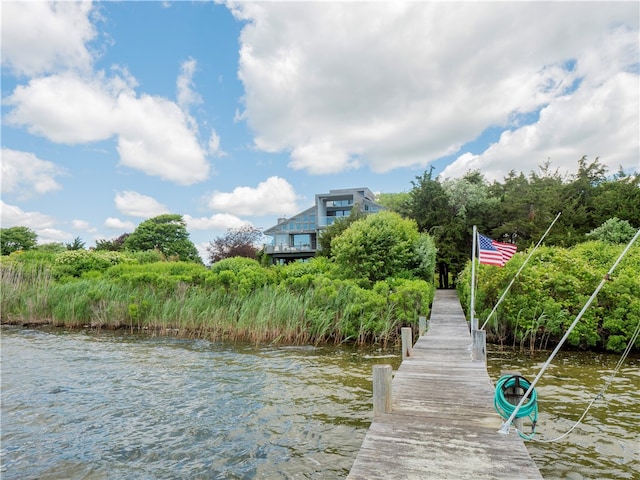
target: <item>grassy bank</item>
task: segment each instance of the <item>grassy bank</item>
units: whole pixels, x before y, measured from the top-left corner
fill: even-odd
[[[124,329],[203,338],[296,344],[342,343],[373,343],[385,346],[396,341],[402,326],[415,325],[419,315],[427,315],[433,296],[433,286],[423,281],[402,279],[378,282],[370,288],[363,288],[355,282],[333,278],[318,265],[294,266],[277,269],[262,267],[252,262],[229,262],[214,269],[178,262],[141,264],[122,261],[99,270],[88,270],[75,277],[66,276],[54,264],[11,261],[3,261],[0,268],[2,296],[1,303],[1,323],[22,325],[45,324],[69,328]]]

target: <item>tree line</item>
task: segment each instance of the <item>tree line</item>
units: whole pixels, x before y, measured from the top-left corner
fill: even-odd
[[[380,194],[378,200],[386,208],[416,222],[419,232],[430,235],[437,249],[436,267],[449,270],[453,282],[470,258],[473,224],[482,233],[496,240],[516,244],[520,250],[536,244],[560,211],[561,216],[545,240],[545,245],[569,247],[590,239],[588,235],[608,222],[622,222],[622,226],[612,226],[629,232],[640,226],[640,177],[638,173],[626,174],[621,170],[611,176],[598,158],[589,162],[586,156],[577,161],[577,173],[563,176],[547,162],[536,172],[525,173],[512,171],[501,181],[488,182],[480,171],[471,171],[461,178],[444,180],[434,176],[432,168],[415,177],[407,192]],[[190,241],[183,216],[175,214],[164,214],[141,222],[134,232],[123,234],[110,240],[102,239],[96,241],[95,251],[137,251],[156,250],[166,259],[202,262],[195,245]],[[232,229],[210,241],[207,250],[209,264],[236,256],[260,258],[261,229],[251,226]],[[55,252],[84,249],[86,244],[78,237],[70,244],[57,243],[37,245],[37,234],[26,226],[0,229],[0,253],[5,256],[17,250],[41,249]],[[320,255],[332,258],[331,241],[363,216],[362,212],[354,211],[351,216],[328,228],[319,239]]]
[[[640,226],[640,177],[619,172],[609,177],[600,162],[581,158],[575,175],[561,176],[547,164],[528,175],[511,173],[502,181],[489,182],[477,171],[451,181],[433,177],[432,169],[415,178],[408,192],[381,195],[379,200],[388,210],[371,215],[356,211],[327,228],[319,238],[321,249],[312,262],[273,266],[257,244],[263,233],[252,226],[231,230],[208,244],[210,267],[205,267],[188,235],[181,215],[165,214],[142,222],[134,231],[110,240],[98,240],[95,249],[87,250],[79,237],[69,244],[36,245],[37,235],[26,227],[1,229],[2,321],[20,323],[37,317],[75,326],[89,318],[99,326],[104,318],[113,329],[124,325],[155,329],[175,326],[201,334],[214,331],[231,332],[239,338],[255,337],[249,324],[263,328],[262,317],[277,314],[280,323],[271,326],[258,338],[272,340],[278,337],[300,341],[391,341],[400,326],[416,321],[418,313],[427,315],[437,269],[441,287],[456,286],[466,308],[473,227],[494,239],[517,244],[519,253],[503,268],[480,268],[477,313],[486,315],[526,253],[538,241],[558,212],[563,212],[539,252],[489,326],[488,339],[538,349],[555,342],[604,268]],[[637,276],[640,246],[635,246],[616,283],[604,290],[597,311],[569,342],[575,347],[620,350],[631,337],[640,317],[640,280]]]
[[[437,248],[437,263],[440,268],[449,268],[453,282],[470,259],[472,246],[472,228],[475,224],[480,232],[498,241],[517,244],[518,250],[523,250],[537,243],[560,211],[560,217],[545,239],[546,246],[570,247],[595,238],[592,232],[609,222],[607,231],[618,230],[622,232],[622,241],[631,239],[635,230],[640,227],[640,174],[626,174],[621,170],[610,176],[598,158],[590,162],[585,155],[578,161],[576,174],[562,175],[548,162],[540,166],[539,171],[526,174],[512,171],[501,181],[488,182],[480,171],[471,171],[460,179],[444,180],[433,176],[433,168],[412,180],[412,187],[408,192],[381,195],[379,202],[404,216],[416,220],[420,231],[428,233],[434,240]]]

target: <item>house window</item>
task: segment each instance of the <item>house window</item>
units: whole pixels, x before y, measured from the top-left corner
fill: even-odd
[[[296,235],[292,235],[292,241],[293,245],[292,246],[300,248],[310,248],[311,246],[311,236],[308,234],[294,234]]]

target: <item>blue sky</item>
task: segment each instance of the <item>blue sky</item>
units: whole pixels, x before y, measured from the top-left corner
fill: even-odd
[[[99,239],[112,239],[134,230],[141,221],[163,213],[183,214],[191,238],[204,257],[206,244],[228,230],[248,223],[263,229],[313,204],[315,194],[337,188],[364,187],[383,194],[408,191],[414,178],[430,168],[443,179],[456,179],[470,170],[480,170],[488,180],[501,180],[510,170],[534,172],[547,160],[561,172],[575,173],[579,157],[599,158],[611,171],[640,171],[639,2],[371,2],[60,2],[1,2],[2,20],[2,228],[23,225],[37,231],[39,242],[71,242],[78,236],[90,247]]]

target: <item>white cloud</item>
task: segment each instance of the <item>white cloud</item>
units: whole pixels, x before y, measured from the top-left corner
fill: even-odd
[[[10,68],[19,75],[34,75],[56,71],[60,69],[88,70],[93,62],[92,55],[85,45],[97,36],[95,29],[89,18],[93,8],[92,2],[70,2],[17,1],[13,2],[2,2],[1,22],[2,34],[2,65]]]
[[[196,60],[190,59],[182,63],[181,72],[177,79],[176,85],[177,87],[177,102],[184,110],[188,110],[190,106],[202,103],[202,98],[193,88],[193,76],[196,70],[197,64]]]
[[[45,229],[35,230],[38,235],[38,244],[53,243],[59,243],[70,242],[75,238],[73,234],[58,229],[52,228],[43,228]]]
[[[77,230],[80,230],[85,231],[89,233],[96,233],[97,229],[96,228],[91,226],[88,221],[83,220],[75,219],[73,220],[72,221],[72,227]]]
[[[16,206],[7,204],[3,201],[0,200],[0,223],[4,229],[14,226],[24,226],[36,230],[50,227],[55,224],[55,219],[47,215],[36,212],[26,212]]]
[[[133,222],[128,221],[124,221],[120,219],[112,217],[108,217],[105,221],[104,224],[105,227],[114,230],[132,232],[135,230],[136,226]]]
[[[243,220],[231,214],[215,214],[209,217],[202,217],[198,218],[186,214],[183,217],[189,230],[216,230],[224,232],[228,230],[228,229],[239,228],[246,225],[251,225],[251,223]]]
[[[208,150],[209,154],[217,157],[221,157],[227,155],[224,151],[220,149],[220,138],[216,131],[212,129],[210,138],[208,144]]]
[[[208,204],[211,209],[238,215],[247,215],[292,214],[298,210],[296,203],[296,195],[292,186],[283,178],[273,176],[258,184],[257,188],[245,187],[237,187],[231,192],[215,192],[211,197]]]
[[[269,152],[291,152],[291,167],[314,174],[334,173],[365,164],[378,173],[401,167],[423,167],[441,157],[458,153],[463,157],[462,145],[473,141],[489,127],[519,128],[517,121],[542,109],[561,110],[576,81],[592,87],[582,97],[586,102],[604,95],[607,84],[625,71],[636,83],[634,88],[617,91],[614,105],[599,102],[597,111],[573,110],[583,116],[566,120],[563,131],[584,137],[590,135],[594,115],[609,118],[608,131],[628,131],[638,127],[637,72],[639,5],[635,2],[559,2],[546,4],[544,9],[534,2],[316,2],[238,2],[230,7],[237,18],[249,21],[242,30],[239,75],[245,87],[245,110],[236,116],[253,128],[256,148]],[[637,161],[637,151],[619,148],[622,134],[609,139],[603,134],[597,145],[599,152],[583,152],[583,145],[572,145],[569,138],[554,136],[556,143],[528,143],[529,137],[512,138],[512,149],[521,151],[522,169],[537,168],[541,153],[562,151],[574,162],[586,153],[606,159],[616,155],[623,164]],[[548,133],[542,124],[534,127],[542,138]],[[621,139],[625,145],[638,140],[635,135]],[[620,116],[613,108],[626,104]],[[630,120],[626,114],[634,108],[636,112]]]
[[[116,193],[114,201],[117,209],[122,213],[126,215],[148,219],[162,214],[169,213],[167,207],[151,197],[132,191],[125,191]]]
[[[70,73],[33,79],[26,85],[18,86],[7,99],[7,104],[14,107],[5,118],[10,125],[26,126],[29,131],[59,143],[76,144],[93,142],[118,136],[118,150],[122,164],[152,175],[184,185],[189,185],[206,179],[209,174],[209,166],[195,133],[190,126],[193,122],[175,103],[160,97],[146,95],[136,96],[132,88],[136,81],[121,71],[108,78],[101,74],[89,79]]]
[[[69,144],[78,144],[98,141],[112,137],[117,131],[116,102],[109,90],[113,86],[98,77],[90,80],[71,73],[35,78],[25,85],[19,85],[7,99],[6,104],[15,107],[5,116],[9,125],[26,126],[30,133],[42,136],[54,142]],[[118,95],[120,91],[112,93]]]
[[[22,199],[26,199],[36,194],[40,195],[61,189],[62,187],[54,178],[64,174],[64,171],[51,162],[37,158],[33,153],[18,151],[6,148],[2,148],[1,155],[1,188],[4,195],[13,194]]]
[[[206,179],[209,174],[209,165],[205,158],[205,154],[193,132],[189,128],[189,119],[176,104],[162,98],[143,95],[139,98],[122,94],[118,99],[118,123],[119,127],[118,150],[122,164],[182,185],[189,185]]]
[[[640,171],[640,129],[638,121],[638,106],[640,102],[637,76],[627,73],[619,73],[596,86],[583,84],[576,92],[558,99],[542,110],[538,122],[502,133],[499,140],[479,155],[464,153],[442,171],[442,177],[460,177],[470,170],[481,170],[488,180],[501,180],[511,170],[529,172],[535,170],[549,159],[552,167],[563,173],[576,173],[578,160],[585,154],[592,160],[596,157],[609,168],[610,173],[617,172],[621,166],[627,172]]]

